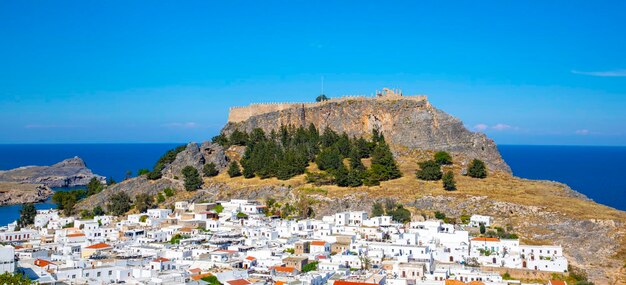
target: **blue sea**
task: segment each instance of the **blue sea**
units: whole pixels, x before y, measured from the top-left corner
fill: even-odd
[[[621,178],[626,164],[626,147],[576,146],[540,146],[518,145],[500,145],[499,149],[504,159],[512,168],[514,175],[525,178],[559,181],[567,184],[573,189],[586,195],[597,202],[626,211],[626,180]],[[0,171],[28,165],[50,165],[70,157],[79,156],[97,174],[113,178],[118,181],[122,180],[129,169],[135,176],[139,168],[151,168],[164,152],[181,144],[172,143],[170,144],[58,144],[0,145]],[[0,207],[0,225],[6,225],[19,217],[20,205]],[[47,209],[56,207],[50,200],[36,205],[37,209]]]

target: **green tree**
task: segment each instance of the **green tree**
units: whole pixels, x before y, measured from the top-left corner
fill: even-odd
[[[384,216],[385,212],[382,204],[378,202],[377,202],[372,205],[372,217]]]
[[[454,175],[452,171],[447,171],[443,176],[442,178],[443,182],[443,188],[448,191],[451,191],[456,190],[456,184],[454,179]]]
[[[477,159],[473,159],[475,160],[472,160],[469,166],[468,165],[467,175],[474,178],[478,178],[482,179],[487,177],[487,172],[485,164],[483,161]]]
[[[241,176],[242,175],[241,170],[238,163],[235,161],[233,161],[230,165],[228,171],[227,170],[228,175],[232,178],[233,177]]]
[[[400,205],[395,209],[388,213],[392,218],[394,220],[398,222],[405,223],[409,222],[411,219],[411,213]]]
[[[107,185],[113,185],[117,183],[113,178],[114,177],[109,177],[107,180]]]
[[[218,175],[219,173],[219,172],[215,164],[216,163],[210,162],[203,166],[203,173],[205,177],[213,177]]]
[[[22,208],[20,210],[20,217],[18,221],[18,225],[19,224],[21,228],[34,223],[35,216],[37,215],[36,209],[33,203],[24,203],[26,204],[22,204]]]
[[[323,94],[320,95],[316,97],[316,102],[320,102],[329,100],[327,96]]]
[[[230,144],[234,145],[245,146],[248,142],[248,137],[247,133],[239,131],[240,130],[236,129],[231,134],[228,140],[230,143]]]
[[[132,176],[132,172],[131,170],[127,170],[125,174],[124,180],[127,180],[131,178]]]
[[[192,166],[186,166],[181,171],[183,175],[184,179],[184,186],[187,191],[194,191],[201,188],[202,184],[202,179],[199,174],[198,170]]]
[[[341,187],[345,187],[349,186],[350,183],[349,178],[349,173],[348,171],[343,164],[344,163],[340,163],[339,167],[333,170],[332,171],[333,174],[335,179],[336,184]]]
[[[222,146],[228,146],[229,142],[227,137],[223,134],[220,134],[212,138],[212,142],[218,144]]]
[[[89,182],[87,186],[87,196],[91,196],[100,192],[105,188],[98,178],[94,177],[89,181]]]
[[[420,168],[421,169],[416,171],[416,177],[419,179],[423,180],[434,181],[438,180],[442,178],[442,173],[441,168],[439,164],[433,160],[426,160],[428,161],[420,162],[419,164]]]
[[[212,209],[216,211],[215,212],[219,214],[220,213],[224,210],[224,207],[220,204],[218,204]]]
[[[401,173],[398,166],[388,145],[383,142],[378,143],[372,152],[371,159],[371,169],[377,173],[374,174],[378,177],[379,181],[385,181],[401,177]],[[379,166],[381,167],[374,167]]]
[[[443,165],[448,165],[452,164],[452,158],[449,153],[448,153],[444,151],[438,151],[440,152],[436,152],[434,156],[434,159],[438,164]]]
[[[99,206],[96,206],[93,210],[93,215],[96,216],[101,216],[105,214],[105,213],[101,206],[97,205]]]
[[[217,277],[213,275],[210,276],[207,276],[200,279],[206,282],[210,285],[222,285],[222,283],[220,283]]]
[[[142,213],[149,209],[153,208],[157,205],[154,205],[154,197],[146,193],[142,193],[135,196],[135,201],[134,203],[135,207],[139,213]]]
[[[304,273],[317,270],[317,266],[319,262],[315,261],[307,264],[302,267],[302,273]]]
[[[361,160],[361,156],[359,152],[356,148],[353,148],[351,152],[350,153],[349,159],[350,163],[350,168],[353,170],[365,171],[365,167]]]
[[[150,170],[145,168],[141,168],[143,169],[139,169],[137,172],[137,176],[145,175],[150,173]]]
[[[438,211],[436,211],[435,214],[435,218],[440,220],[444,220],[446,217],[446,215],[445,214]]]
[[[320,135],[320,140],[321,146],[327,148],[333,146],[339,139],[339,138],[338,134],[331,129],[327,127],[328,128],[325,128],[321,136]]]
[[[112,194],[107,205],[108,212],[115,216],[119,216],[125,213],[130,210],[131,206],[131,200],[129,196],[124,192],[119,192]]]
[[[163,189],[164,194],[165,192],[166,197],[172,197],[175,193],[176,192],[172,189],[168,187],[168,188]]]
[[[338,169],[341,164],[343,164],[341,155],[338,149],[333,147],[329,147],[322,150],[318,155],[315,162],[320,170]]]
[[[162,193],[158,193],[157,196],[157,203],[160,203],[158,204],[165,202],[166,198],[164,197]]]
[[[153,170],[147,174],[147,179],[154,180],[162,178],[162,171],[167,165],[172,163],[176,158],[179,153],[186,149],[186,145],[183,145],[167,151],[157,162],[153,168]]]
[[[82,199],[86,196],[86,190],[73,190],[71,191],[61,191],[55,192],[52,197],[52,201],[56,204],[58,209],[62,211],[65,216],[70,216],[74,214],[74,207],[77,202]]]
[[[0,274],[0,284],[24,285],[29,285],[34,283],[24,275],[17,273],[12,273],[6,272],[2,274]]]

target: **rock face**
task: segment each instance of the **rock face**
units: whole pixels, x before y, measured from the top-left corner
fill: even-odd
[[[238,122],[231,121],[223,128],[222,133],[228,135],[237,129],[249,132],[256,128],[260,128],[267,132],[278,129],[281,125],[306,126],[312,123],[320,130],[330,128],[339,133],[346,132],[349,136],[366,137],[371,135],[373,129],[380,129],[396,153],[409,149],[432,150],[441,150],[463,154],[467,157],[481,159],[493,170],[498,170],[510,173],[510,168],[503,160],[494,141],[488,138],[484,134],[471,132],[465,128],[460,120],[444,112],[433,107],[426,99],[416,100],[411,97],[398,97],[391,99],[363,99],[345,100],[315,105],[302,105],[278,111],[270,112],[251,116],[246,120]]]
[[[68,187],[86,185],[94,176],[104,183],[105,177],[94,174],[86,165],[82,159],[78,157],[68,159],[64,160],[51,166],[28,166],[0,172],[0,182],[13,182],[33,184],[42,184],[49,187]]]
[[[169,165],[167,165],[163,171],[164,176],[171,178],[177,177],[182,178],[181,170],[187,166],[194,166],[201,174],[204,164],[212,162],[216,165],[217,169],[221,171],[228,166],[228,159],[222,146],[209,142],[204,142],[199,147],[197,143],[193,142],[188,144],[185,150],[179,153],[173,163]]]
[[[151,195],[155,195],[167,188],[178,189],[182,189],[182,181],[177,181],[167,178],[163,178],[153,181],[147,179],[145,175],[143,175],[138,177],[132,178],[107,187],[101,192],[81,200],[77,207],[79,209],[93,209],[93,207],[98,206],[105,208],[110,198],[114,193],[121,192],[125,192],[133,201],[138,194],[145,193]]]
[[[0,205],[5,205],[29,203],[34,203],[43,202],[55,193],[47,186],[40,184],[30,184],[11,182],[0,182]]]

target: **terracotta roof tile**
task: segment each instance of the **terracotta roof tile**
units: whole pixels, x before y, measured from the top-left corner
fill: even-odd
[[[111,246],[105,243],[99,243],[95,244],[93,244],[93,245],[85,247],[88,249],[99,249],[110,248]]]
[[[490,242],[498,242],[501,240],[498,238],[480,237],[475,237],[477,238],[472,238],[471,241],[475,241]]]
[[[252,283],[244,279],[236,279],[238,280],[233,280],[225,282],[231,285],[247,285]]]

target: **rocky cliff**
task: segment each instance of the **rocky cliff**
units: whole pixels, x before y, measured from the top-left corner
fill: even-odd
[[[54,192],[48,187],[44,185],[40,184],[29,184],[13,182],[0,182],[0,205],[5,205],[29,203],[35,203],[42,202],[49,198]]]
[[[408,97],[398,97],[391,99],[359,99],[338,101],[315,105],[302,105],[277,111],[250,116],[247,120],[239,122],[229,122],[221,132],[228,135],[237,129],[249,132],[255,128],[261,128],[268,133],[282,126],[307,126],[312,123],[320,130],[330,128],[339,133],[346,132],[349,136],[365,137],[370,136],[373,129],[377,128],[382,132],[397,154],[407,150],[441,150],[462,154],[469,159],[478,158],[484,161],[493,170],[498,170],[510,173],[510,169],[501,156],[494,141],[488,138],[483,133],[475,133],[466,129],[460,120],[432,106],[426,99],[420,100],[413,100]]]
[[[27,166],[5,171],[0,171],[0,182],[12,182],[32,184],[42,184],[49,187],[68,187],[84,185],[88,184],[91,179],[95,177],[104,182],[105,178],[95,174],[88,168],[82,159],[78,157],[74,157],[60,162],[50,166]]]

